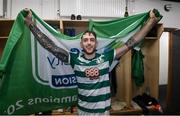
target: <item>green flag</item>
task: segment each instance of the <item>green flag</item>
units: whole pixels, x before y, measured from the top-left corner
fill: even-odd
[[[24,23],[24,17],[26,14],[25,12],[21,11],[18,15],[15,21],[4,49],[3,54],[0,60],[0,114],[33,114],[37,112],[41,112],[55,109],[68,107],[76,105],[77,101],[77,85],[76,78],[72,69],[70,65],[63,63],[52,54],[50,53],[39,44],[34,37],[27,26]],[[148,13],[144,13],[125,18],[113,20],[105,22],[98,22],[90,21],[89,29],[93,30],[97,33],[98,45],[97,52],[100,53],[113,48],[116,48],[124,44],[134,33],[138,31],[147,19]],[[33,18],[35,21],[38,28],[60,47],[70,52],[81,52],[80,41],[80,37],[82,33],[74,37],[67,36],[57,31],[41,19],[33,12]]]
[[[34,77],[39,75],[35,73],[41,73],[33,63],[37,59],[33,59],[31,47],[33,43],[31,41],[30,31],[24,23],[24,17],[22,11],[18,16],[13,26],[6,45],[1,59],[0,66],[1,75],[0,92],[0,114],[31,114],[42,111],[46,111],[54,109],[68,107],[76,104],[77,100],[77,87],[73,86],[69,88],[65,86],[66,87],[60,88],[54,88],[48,85],[51,82],[46,82],[47,80],[39,78],[39,79]],[[68,79],[61,77],[67,81],[71,81],[69,77]],[[57,81],[63,81],[62,79]],[[33,69],[34,66],[36,69]],[[42,76],[44,75],[39,74]]]

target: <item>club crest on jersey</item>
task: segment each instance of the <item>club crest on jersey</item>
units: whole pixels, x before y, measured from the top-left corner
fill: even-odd
[[[96,62],[97,64],[105,62],[104,61],[103,56],[102,56],[98,58]]]

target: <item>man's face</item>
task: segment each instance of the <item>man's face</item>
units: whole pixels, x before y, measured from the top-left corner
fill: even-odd
[[[82,38],[81,41],[81,47],[83,48],[84,52],[84,53],[89,55],[94,53],[96,49],[97,44],[97,40],[96,39],[92,33],[85,33]]]

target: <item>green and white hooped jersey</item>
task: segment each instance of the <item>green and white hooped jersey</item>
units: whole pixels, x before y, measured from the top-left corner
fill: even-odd
[[[70,63],[72,66],[76,75],[78,84],[78,108],[83,111],[88,112],[96,113],[100,112],[104,112],[111,109],[111,94],[110,90],[109,73],[109,69],[115,57],[115,50],[111,50],[111,51],[101,54],[96,53],[96,54],[95,58],[91,59],[92,60],[85,59],[83,55],[70,53]],[[87,76],[97,77],[99,77],[95,79],[91,79]]]

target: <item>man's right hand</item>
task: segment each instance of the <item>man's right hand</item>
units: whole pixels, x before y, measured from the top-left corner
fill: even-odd
[[[27,16],[25,18],[25,22],[28,27],[30,27],[28,26],[35,23],[32,21],[32,13],[30,9],[26,8],[25,7],[24,11],[27,12]]]
[[[150,19],[155,19],[156,21],[156,22],[160,20],[161,18],[161,16],[158,10],[154,9],[150,11],[149,14]]]

